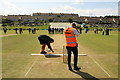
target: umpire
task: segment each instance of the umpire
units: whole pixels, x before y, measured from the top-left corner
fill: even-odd
[[[69,26],[66,30],[65,28],[64,34],[65,32],[66,41],[66,45],[68,56],[68,66],[69,70],[72,70],[71,63],[71,52],[73,52],[74,56],[74,70],[78,70],[81,68],[77,67],[78,55],[78,48],[77,50],[78,45],[76,39],[76,35],[79,36],[80,34],[78,31],[77,27],[76,29],[76,25],[74,22],[70,28]]]

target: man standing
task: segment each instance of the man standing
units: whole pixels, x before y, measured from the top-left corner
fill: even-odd
[[[71,52],[73,52],[74,56],[74,70],[78,70],[81,68],[77,67],[78,55],[78,48],[77,50],[78,45],[76,40],[76,36],[79,36],[80,34],[78,31],[77,27],[76,29],[76,23],[72,23],[72,26],[67,28],[66,30],[65,28],[64,34],[65,32],[66,41],[66,45],[68,56],[68,66],[69,70],[72,70],[71,63]]]
[[[19,29],[17,28],[14,29],[16,34],[18,34],[17,30]]]
[[[80,30],[80,34],[82,34],[82,29],[80,25],[79,32]]]
[[[30,27],[28,29],[30,35],[31,31],[31,28]]]
[[[7,31],[7,28],[5,27],[3,29],[5,35]]]
[[[109,30],[110,29],[106,28],[106,35],[109,35]]]
[[[23,34],[23,29],[21,27],[19,30],[20,35],[22,32]]]
[[[50,25],[48,29],[49,34],[51,34],[51,30]]]

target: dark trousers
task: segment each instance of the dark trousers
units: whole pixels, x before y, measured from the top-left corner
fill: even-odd
[[[78,55],[78,51],[77,47],[65,47],[67,48],[68,58],[68,67],[71,68],[71,56],[72,52],[71,54],[72,51],[74,55],[74,68],[77,67]]]

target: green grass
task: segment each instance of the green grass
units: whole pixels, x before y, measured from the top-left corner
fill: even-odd
[[[26,29],[30,28],[34,28],[34,27],[38,29],[48,29],[49,25],[43,25],[39,26],[7,26],[5,27],[9,29],[20,28]],[[4,27],[3,25],[2,29]]]
[[[33,53],[38,53],[40,49],[40,45],[37,38],[39,36],[37,35],[43,34],[47,34],[47,32],[45,31],[41,31],[41,30],[36,33],[38,34],[30,34],[27,32],[23,32],[25,33],[20,35],[20,34],[13,36],[3,37],[2,40],[2,59],[3,57],[2,61],[3,65],[2,64],[3,69],[2,67],[3,73],[3,77],[23,77],[27,69],[26,68],[27,65],[28,67],[29,68],[28,64],[29,65],[30,65],[34,59],[34,57],[31,57],[30,54]]]
[[[37,39],[38,35],[45,34],[49,35],[48,34],[47,31],[44,31],[40,30],[36,32],[38,33],[36,34],[29,34],[28,31],[24,31],[24,33],[20,35],[20,34],[12,36],[2,37],[2,56],[3,60],[2,61],[2,65],[3,77],[8,78],[23,78],[25,74],[30,67],[31,65],[34,61],[36,57],[30,56],[30,53],[39,53],[40,47],[40,45]],[[116,76],[118,72],[118,63],[117,65],[118,60],[117,56],[118,52],[118,45],[117,47],[118,41],[118,36],[117,32],[112,32],[111,31],[110,36],[101,35],[101,33],[97,34],[92,33],[94,32],[90,32],[87,34],[84,33],[79,36],[78,39],[79,44],[83,46],[89,53],[86,54],[90,55],[88,54],[92,55],[93,58],[100,63],[101,66],[105,68],[110,74]],[[9,30],[7,34],[14,34],[15,32],[11,30],[10,32]],[[37,68],[38,70],[34,70],[37,72],[35,73],[39,73],[39,64],[37,64],[36,64],[38,68]],[[55,72],[52,74],[56,74],[55,76],[57,76],[57,74]],[[91,69],[93,68],[89,66]],[[56,66],[59,67],[59,65]],[[66,67],[65,64],[64,67]],[[63,77],[65,77],[64,74]],[[43,59],[38,59],[41,60]],[[56,68],[55,65],[54,67]],[[37,62],[39,63],[39,61]],[[63,65],[62,63],[61,65]],[[97,67],[96,69],[98,69]],[[45,73],[47,73],[46,71]]]
[[[91,32],[87,32],[89,33],[87,34],[84,33],[79,36],[81,37],[78,37],[78,41],[80,45],[84,46],[87,51],[88,51],[88,55],[91,54],[93,55],[93,59],[94,57],[100,64],[101,65],[107,69],[107,70],[116,75],[118,74],[118,33],[113,31],[112,33],[111,31],[109,36],[103,35],[102,34],[100,31],[99,34],[94,34],[94,33],[90,31]]]
[[[109,36],[103,35],[100,34],[102,33],[96,34],[92,33],[94,32],[90,32],[87,34],[81,34],[79,38],[78,36],[78,39],[81,45],[82,44],[83,44],[88,47],[94,48],[94,51],[99,51],[97,52],[101,54],[101,50],[102,52],[103,53],[116,53],[114,54],[118,53],[117,47],[119,46],[117,46],[118,42],[118,36],[117,32],[111,32]]]

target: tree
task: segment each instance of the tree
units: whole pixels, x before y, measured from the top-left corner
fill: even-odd
[[[19,25],[21,25],[22,19],[18,19]]]
[[[54,19],[49,19],[49,22],[53,22]]]
[[[2,19],[2,26],[7,26],[8,25],[9,26],[14,25],[14,21],[13,21],[9,19]]]
[[[34,20],[35,27],[36,25],[37,27],[39,22],[38,18]]]
[[[60,18],[60,15],[56,16],[59,18]]]
[[[70,17],[68,20],[71,24],[73,21]]]

